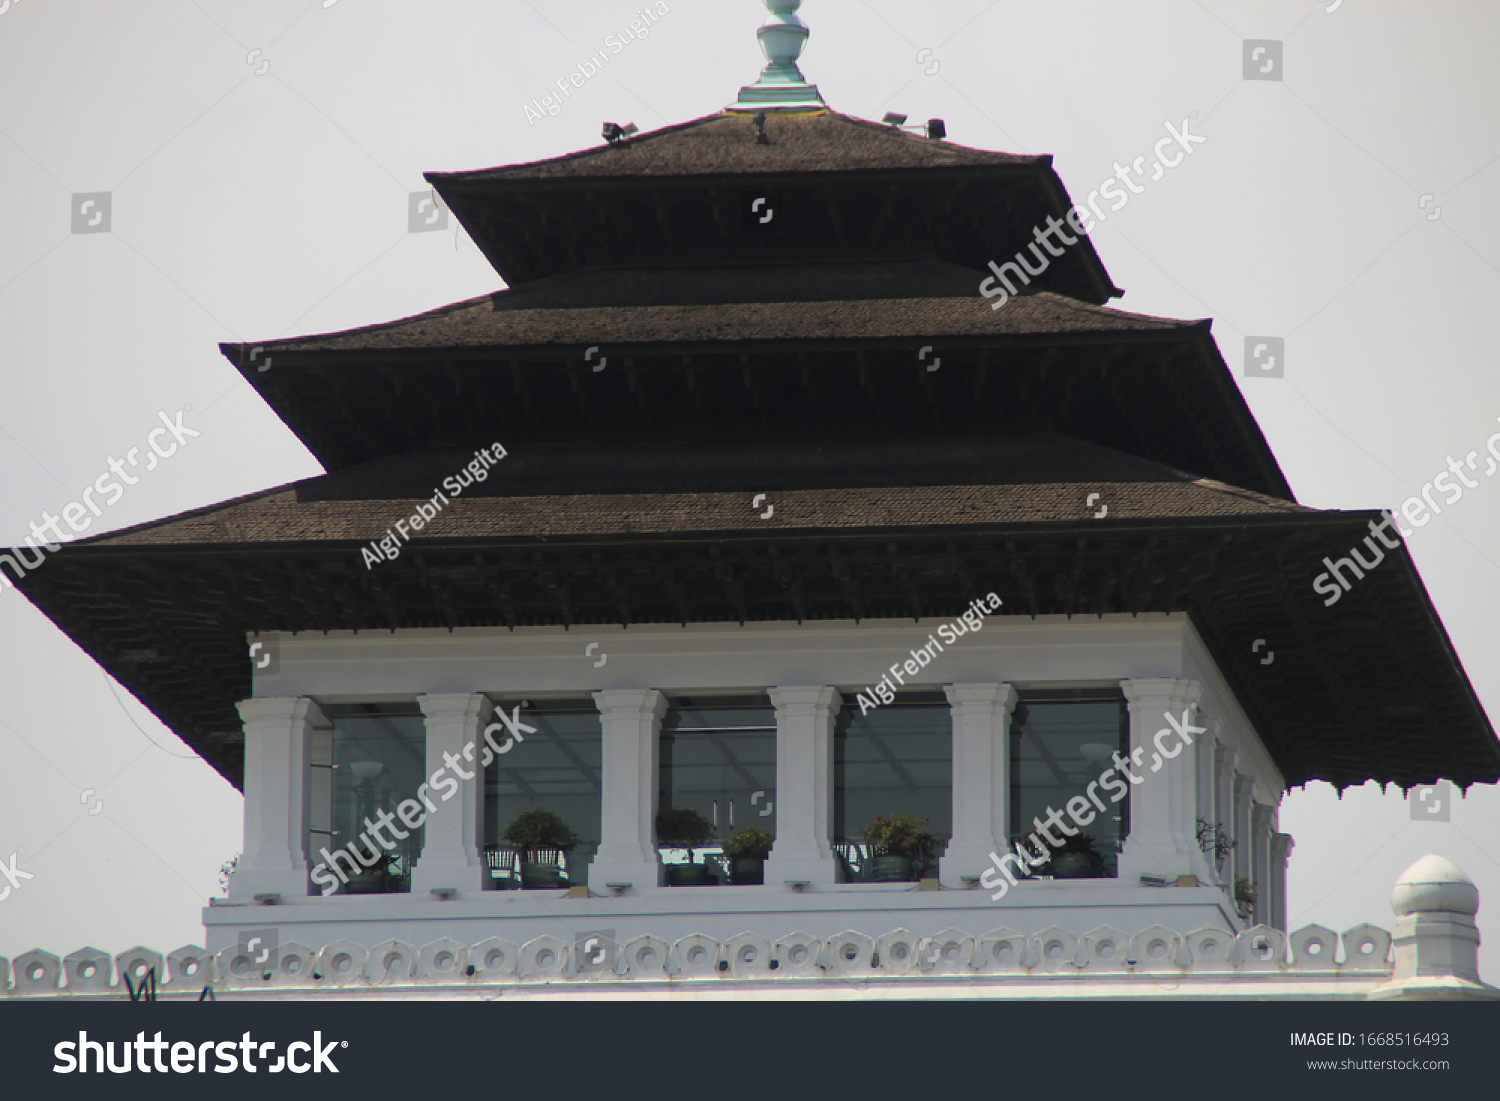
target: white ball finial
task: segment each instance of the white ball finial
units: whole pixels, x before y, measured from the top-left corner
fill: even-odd
[[[1472,880],[1452,862],[1436,854],[1428,854],[1412,864],[1399,878],[1393,890],[1391,902],[1394,912],[1401,917],[1418,913],[1449,913],[1472,916],[1478,912],[1479,893]]]

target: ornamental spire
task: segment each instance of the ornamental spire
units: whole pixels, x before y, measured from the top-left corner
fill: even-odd
[[[756,34],[768,63],[757,81],[741,89],[738,99],[728,110],[735,113],[753,113],[763,111],[808,112],[827,108],[816,86],[807,83],[796,63],[811,32],[796,14],[803,0],[763,0],[772,15]]]

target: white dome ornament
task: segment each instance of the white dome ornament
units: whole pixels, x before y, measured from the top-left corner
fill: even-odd
[[[1480,981],[1476,957],[1480,938],[1474,918],[1480,904],[1476,886],[1462,870],[1441,856],[1430,854],[1419,859],[1402,874],[1392,892],[1392,908],[1398,916],[1393,935],[1394,965],[1391,979],[1370,991],[1369,1000],[1500,1000],[1500,990]]]
[[[756,34],[768,62],[756,83],[741,89],[737,102],[726,109],[732,114],[746,114],[765,112],[810,114],[825,111],[826,106],[816,86],[807,83],[796,63],[811,32],[796,14],[803,0],[763,0],[772,15]]]

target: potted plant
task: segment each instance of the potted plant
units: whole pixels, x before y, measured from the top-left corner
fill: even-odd
[[[878,817],[862,831],[867,840],[874,844],[874,852],[869,861],[867,877],[875,881],[913,881],[920,865],[924,867],[929,861],[934,842],[933,836],[923,828],[931,821],[904,814],[892,818]]]
[[[1054,855],[1051,862],[1051,870],[1054,878],[1086,878],[1099,876],[1103,866],[1103,858],[1097,849],[1095,839],[1080,833],[1064,839],[1062,844],[1054,848]]]
[[[723,849],[731,863],[730,870],[731,881],[736,884],[764,884],[764,861],[774,845],[774,835],[767,831],[756,827],[746,827],[732,835],[724,842]]]
[[[242,854],[237,854],[221,865],[219,882],[221,891],[226,898],[229,893],[230,882],[237,869]]]
[[[715,883],[713,875],[706,866],[696,863],[694,849],[712,839],[714,830],[709,820],[696,811],[688,808],[670,808],[659,813],[656,819],[656,829],[659,843],[667,847],[687,849],[688,863],[666,865],[666,877],[668,885],[711,885]]]
[[[1221,870],[1224,862],[1231,851],[1236,847],[1237,843],[1231,839],[1228,830],[1220,823],[1210,823],[1200,817],[1196,822],[1196,837],[1201,851],[1206,855],[1212,855],[1216,870]]]
[[[1241,915],[1248,919],[1253,913],[1257,896],[1255,884],[1247,877],[1240,877],[1235,880],[1234,900]]]
[[[397,858],[393,855],[382,852],[374,865],[364,866],[362,873],[350,876],[344,893],[353,894],[390,893],[399,888],[399,880],[396,873]]]
[[[562,865],[565,852],[576,843],[576,836],[559,815],[541,808],[531,808],[518,815],[502,832],[502,838],[516,847],[520,853],[522,889],[556,889],[569,885]]]

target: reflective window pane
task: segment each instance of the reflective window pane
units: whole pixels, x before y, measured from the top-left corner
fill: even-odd
[[[775,712],[766,695],[740,697],[680,697],[672,700],[661,729],[659,767],[659,809],[691,809],[710,821],[713,837],[692,851],[695,861],[718,852],[723,840],[737,830],[752,826],[775,833],[776,725]],[[668,863],[686,862],[689,854],[683,849],[663,848],[663,860]],[[723,866],[715,861],[713,868],[716,878],[723,878]]]
[[[425,828],[408,829],[396,815],[403,801],[414,800],[425,781],[425,724],[416,704],[328,705],[322,709],[333,724],[332,731],[317,731],[312,738],[308,843],[309,860],[314,867],[314,891],[319,892],[329,879],[317,873],[317,865],[325,866],[339,880],[339,893],[409,892],[411,868],[420,853]]]
[[[834,841],[863,841],[863,828],[877,817],[889,818],[908,813],[930,822],[926,829],[941,840],[952,836],[952,717],[949,703],[941,693],[900,693],[894,703],[881,706],[861,715],[858,706],[842,708],[835,723]]]
[[[506,731],[494,731],[494,741],[505,751],[495,755],[486,770],[485,840],[495,888],[508,889],[520,886],[520,868],[503,836],[506,827],[526,810],[543,809],[559,816],[577,840],[562,856],[560,886],[587,884],[588,866],[600,845],[602,806],[602,730],[599,712],[592,698],[529,702],[519,710],[519,722],[537,729],[532,733],[523,731],[519,742]],[[501,699],[495,705],[514,717],[520,700]]]
[[[1095,818],[1078,832],[1080,837],[1092,837],[1098,859],[1088,871],[1052,869],[1058,875],[1114,875],[1119,847],[1129,829],[1129,795],[1114,803],[1110,788],[1101,785],[1095,791],[1107,809],[1101,813],[1088,797],[1087,788],[1113,767],[1111,754],[1129,752],[1128,714],[1122,693],[1111,690],[1078,690],[1022,691],[1013,716],[1011,740],[1011,835],[1014,843],[1033,832],[1035,819],[1045,822],[1054,808],[1069,826],[1079,831],[1067,814],[1068,801],[1083,796]],[[1065,832],[1054,826],[1050,832],[1061,841]]]

